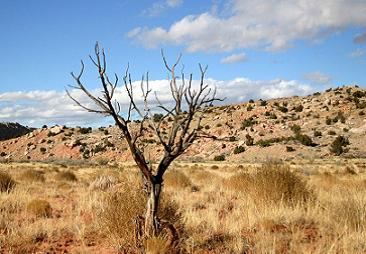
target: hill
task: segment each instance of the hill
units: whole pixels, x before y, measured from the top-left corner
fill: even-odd
[[[2,122],[0,122],[0,140],[5,140],[18,137],[26,134],[32,131],[32,128],[30,128],[23,126],[18,123]]]
[[[212,107],[202,121],[202,127],[207,133],[223,138],[215,141],[210,139],[199,140],[179,159],[194,162],[212,160],[224,160],[236,162],[248,161],[255,162],[270,160],[290,160],[300,158],[312,159],[339,156],[354,158],[366,157],[366,90],[358,87],[345,86],[303,97],[280,98],[266,101],[261,100],[232,105]],[[55,126],[35,130],[24,136],[0,142],[0,152],[4,158],[14,160],[35,160],[88,159],[98,161],[102,163],[127,161],[132,159],[125,142],[120,136],[119,130],[113,126],[95,129],[78,127]],[[150,158],[157,158],[163,152],[152,134],[148,134],[143,138],[146,145],[145,151],[150,154]],[[169,121],[165,121],[163,131],[169,126]]]

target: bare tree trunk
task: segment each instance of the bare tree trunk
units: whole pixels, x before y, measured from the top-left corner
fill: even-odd
[[[150,187],[147,203],[145,218],[145,237],[150,237],[158,235],[158,229],[159,231],[158,224],[158,219],[157,214],[159,206],[161,189],[161,184],[160,182],[152,181],[154,182],[150,182],[149,189]]]

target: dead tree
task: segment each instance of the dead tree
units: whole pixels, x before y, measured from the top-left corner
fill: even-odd
[[[116,125],[121,131],[127,143],[134,160],[142,174],[147,187],[147,202],[144,220],[144,236],[149,237],[159,234],[159,220],[157,214],[164,175],[171,163],[191,146],[197,138],[210,137],[203,133],[200,125],[202,117],[213,102],[220,100],[216,96],[216,89],[212,89],[205,82],[206,67],[199,65],[200,77],[198,88],[194,89],[192,73],[187,80],[182,70],[180,79],[175,72],[182,55],[179,55],[174,65],[169,65],[163,53],[162,58],[169,75],[170,92],[174,102],[171,108],[161,103],[156,93],[155,98],[157,105],[161,112],[164,112],[163,116],[158,122],[154,122],[150,103],[148,99],[151,92],[148,75],[142,77],[140,86],[142,93],[142,106],[138,104],[128,67],[123,78],[123,84],[128,95],[129,101],[123,113],[120,103],[114,99],[115,93],[119,80],[116,73],[112,82],[106,72],[107,66],[106,55],[96,42],[94,51],[95,57],[89,56],[92,62],[97,69],[102,88],[102,96],[98,97],[92,94],[84,85],[81,80],[84,69],[84,64],[81,60],[81,72],[77,75],[70,73],[77,84],[71,88],[81,90],[97,107],[96,109],[86,106],[72,96],[70,92],[66,90],[69,97],[79,106],[87,111],[113,117]],[[147,159],[142,148],[144,135],[149,129],[154,132],[164,151],[162,158],[155,168]],[[161,130],[163,122],[169,117],[171,121],[168,136],[163,135]],[[136,123],[131,122],[133,113],[137,113],[140,121],[136,129]]]

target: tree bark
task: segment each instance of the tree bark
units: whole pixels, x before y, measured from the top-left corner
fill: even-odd
[[[159,206],[161,189],[161,182],[152,181],[150,184],[149,189],[150,187],[147,203],[145,218],[145,237],[147,238],[158,235],[159,231],[158,219],[157,214]]]

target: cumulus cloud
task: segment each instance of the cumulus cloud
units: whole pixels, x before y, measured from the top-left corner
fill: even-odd
[[[284,0],[280,1],[270,0],[255,0],[249,1],[233,0],[223,6],[224,14],[217,11],[206,12],[196,15],[190,15],[178,20],[167,28],[159,27],[144,27],[134,28],[134,33],[128,32],[127,36],[147,47],[156,47],[165,44],[184,45],[189,52],[204,51],[229,51],[246,48],[257,48],[274,51],[290,47],[295,40],[312,40],[316,41],[331,33],[339,31],[349,26],[366,27],[366,2],[354,0],[325,0],[321,1],[315,0]],[[363,34],[356,41],[363,41]]]
[[[349,57],[354,58],[358,58],[364,56],[366,52],[364,50],[358,49],[354,51],[349,54]]]
[[[318,71],[314,71],[316,72],[312,72],[305,74],[304,78],[309,81],[320,84],[327,84],[333,79],[328,75]]]
[[[242,62],[246,61],[246,57],[245,53],[242,53],[238,54],[233,54],[222,59],[221,60],[220,62],[224,64],[228,64],[233,63]]]
[[[154,3],[150,8],[143,11],[143,15],[147,15],[151,17],[154,17],[159,15],[166,10],[170,8],[176,8],[182,5],[183,1],[184,0],[166,0],[162,1],[159,1]]]
[[[0,94],[0,121],[20,122],[20,123],[31,126],[41,126],[44,124],[65,124],[70,126],[81,125],[88,125],[97,126],[106,122],[106,118],[96,114],[86,112],[77,106],[64,92],[56,91],[20,91]],[[308,85],[300,83],[294,80],[283,80],[279,79],[269,80],[253,80],[246,78],[236,78],[235,80],[223,81],[211,79],[207,79],[206,83],[211,86],[217,88],[218,97],[227,99],[222,103],[226,104],[243,102],[252,99],[266,99],[280,97],[285,97],[295,95],[306,95],[312,93],[313,89]],[[169,84],[167,80],[154,80],[150,82],[150,88],[157,93],[160,101],[166,105],[173,105],[169,88]],[[116,91],[115,95],[117,100],[121,103],[121,107],[127,109],[129,100],[124,88],[120,87]],[[72,96],[88,107],[94,108],[95,106],[84,96],[80,90],[71,90]],[[140,81],[136,81],[132,83],[135,88],[136,102],[142,106],[142,100],[140,88]],[[96,95],[100,94],[100,89],[96,89],[91,92]],[[200,81],[196,80],[193,83],[193,87],[198,87]],[[154,108],[155,98],[150,98]]]

